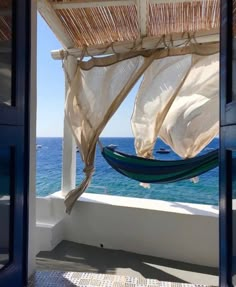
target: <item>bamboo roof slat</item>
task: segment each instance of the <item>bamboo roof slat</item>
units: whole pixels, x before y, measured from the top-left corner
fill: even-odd
[[[54,33],[58,39],[62,44],[64,48],[71,48],[75,46],[68,29],[69,28],[63,20],[58,18],[54,10],[51,6],[49,2],[46,0],[37,0],[37,7],[39,12],[45,20]]]
[[[219,34],[220,20],[220,0],[99,0],[38,0],[38,2],[45,2],[51,9],[52,15],[45,13],[42,8],[40,12],[54,32],[65,46],[70,49],[77,49],[81,51],[84,47],[91,48],[94,52],[98,46],[102,49],[106,49],[107,46],[117,43],[122,43],[131,42],[135,45],[139,45],[136,49],[142,49],[145,38],[159,38],[164,36],[168,38],[180,33],[194,35],[201,32],[211,35],[213,32]],[[62,36],[58,35],[57,31],[59,28],[67,37],[67,42],[66,44]],[[56,18],[55,24],[53,28],[53,22]],[[70,44],[68,47],[68,38]]]
[[[55,10],[58,17],[65,27],[68,33],[73,40],[74,44],[78,47],[87,46],[98,44],[105,44],[120,41],[133,40],[139,37],[139,33],[137,11],[134,6],[116,6],[112,7],[99,7],[75,9],[63,9]],[[132,18],[126,16],[128,15],[132,15]]]
[[[87,8],[97,7],[122,6],[134,5],[136,4],[136,0],[102,0],[98,1],[94,0],[80,1],[73,0],[75,1],[62,1],[58,2],[56,1],[52,1],[52,5],[54,9],[68,9]]]
[[[220,27],[220,13],[219,15],[220,7],[220,1],[216,0],[210,0],[206,1],[199,1],[191,2],[173,3],[151,4],[149,6],[148,33],[148,36],[157,36],[175,33],[184,32],[194,32],[204,30],[209,30]]]

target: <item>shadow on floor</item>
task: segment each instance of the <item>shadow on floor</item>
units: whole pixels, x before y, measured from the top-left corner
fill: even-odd
[[[62,241],[55,249],[49,252],[40,252],[37,256],[37,268],[39,269],[81,272],[87,272],[109,274],[115,274],[133,276],[143,276],[144,278],[155,279],[162,281],[166,281],[184,283],[188,283],[191,281],[186,281],[180,278],[175,274],[179,271],[187,271],[216,276],[218,276],[218,272],[217,268],[206,267],[169,260],[117,250],[112,250],[85,245],[66,241]],[[177,270],[174,275],[169,273],[167,268],[172,268]]]

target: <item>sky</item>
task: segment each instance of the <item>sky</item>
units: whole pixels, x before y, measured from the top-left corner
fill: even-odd
[[[64,77],[64,73],[62,67],[62,62],[59,60],[52,60],[50,51],[54,50],[61,49],[61,45],[40,15],[38,13],[37,44],[37,137],[63,137],[64,100],[65,96]],[[136,85],[122,104],[105,128],[101,136],[108,137],[131,137],[132,135],[130,120],[132,114],[135,97],[138,87],[138,85]]]

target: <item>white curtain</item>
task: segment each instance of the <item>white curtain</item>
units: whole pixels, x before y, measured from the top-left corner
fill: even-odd
[[[65,108],[65,114],[73,133],[82,159],[85,164],[84,172],[85,178],[80,186],[69,192],[66,197],[65,202],[67,212],[69,213],[78,197],[82,194],[89,185],[94,169],[94,163],[96,144],[99,136],[105,126],[134,85],[155,57],[155,53],[149,57],[140,56],[128,59],[109,65],[102,67],[93,66],[90,70],[84,70],[78,65],[77,71],[68,91]]]
[[[145,71],[142,83],[137,95],[134,110],[131,121],[133,133],[135,137],[135,144],[137,155],[144,157],[152,157],[152,152],[158,136],[174,150],[177,154],[183,158],[193,157],[197,154],[218,134],[219,128],[219,53],[207,56],[190,55],[180,56],[175,56],[154,61],[150,67]]]
[[[150,157],[157,136],[159,136],[183,157],[193,157],[213,134],[213,125],[217,128],[218,114],[211,114],[208,125],[210,132],[203,135],[202,130],[196,130],[196,122],[191,119],[193,129],[198,135],[183,132],[184,128],[172,126],[173,123],[182,121],[180,113],[184,113],[184,126],[188,125],[189,118],[193,117],[198,121],[196,114],[191,108],[197,109],[199,113],[208,111],[205,104],[208,100],[214,101],[211,97],[215,96],[215,89],[211,88],[218,75],[218,61],[217,56],[192,56],[192,54],[205,55],[218,51],[218,43],[202,45],[190,45],[185,47],[165,49],[157,49],[156,51],[132,52],[121,55],[115,55],[102,58],[95,58],[88,62],[79,62],[74,78],[69,82],[65,108],[65,115],[74,136],[85,166],[84,169],[85,177],[79,186],[68,193],[65,199],[66,210],[69,214],[77,198],[88,188],[94,169],[94,163],[96,146],[99,136],[107,123],[119,107],[139,78],[144,74],[144,78],[137,97],[132,122],[133,131],[136,138],[136,148],[138,155]],[[206,120],[207,116],[200,116],[199,121]],[[185,101],[186,97],[191,97],[191,101]],[[174,114],[177,109],[179,118]],[[188,112],[183,111],[188,106]],[[182,136],[183,143],[179,143]],[[188,139],[189,135],[194,139]],[[212,91],[209,95],[207,91]],[[196,140],[196,144],[192,144]]]

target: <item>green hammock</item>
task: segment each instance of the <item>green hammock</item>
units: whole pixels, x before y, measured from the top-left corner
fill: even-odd
[[[130,155],[114,150],[115,148],[103,147],[102,154],[105,159],[111,167],[120,173],[132,179],[145,183],[168,183],[186,179],[192,178],[208,171],[218,166],[218,149],[211,152],[194,158],[182,160],[169,161],[149,159],[139,157]]]

